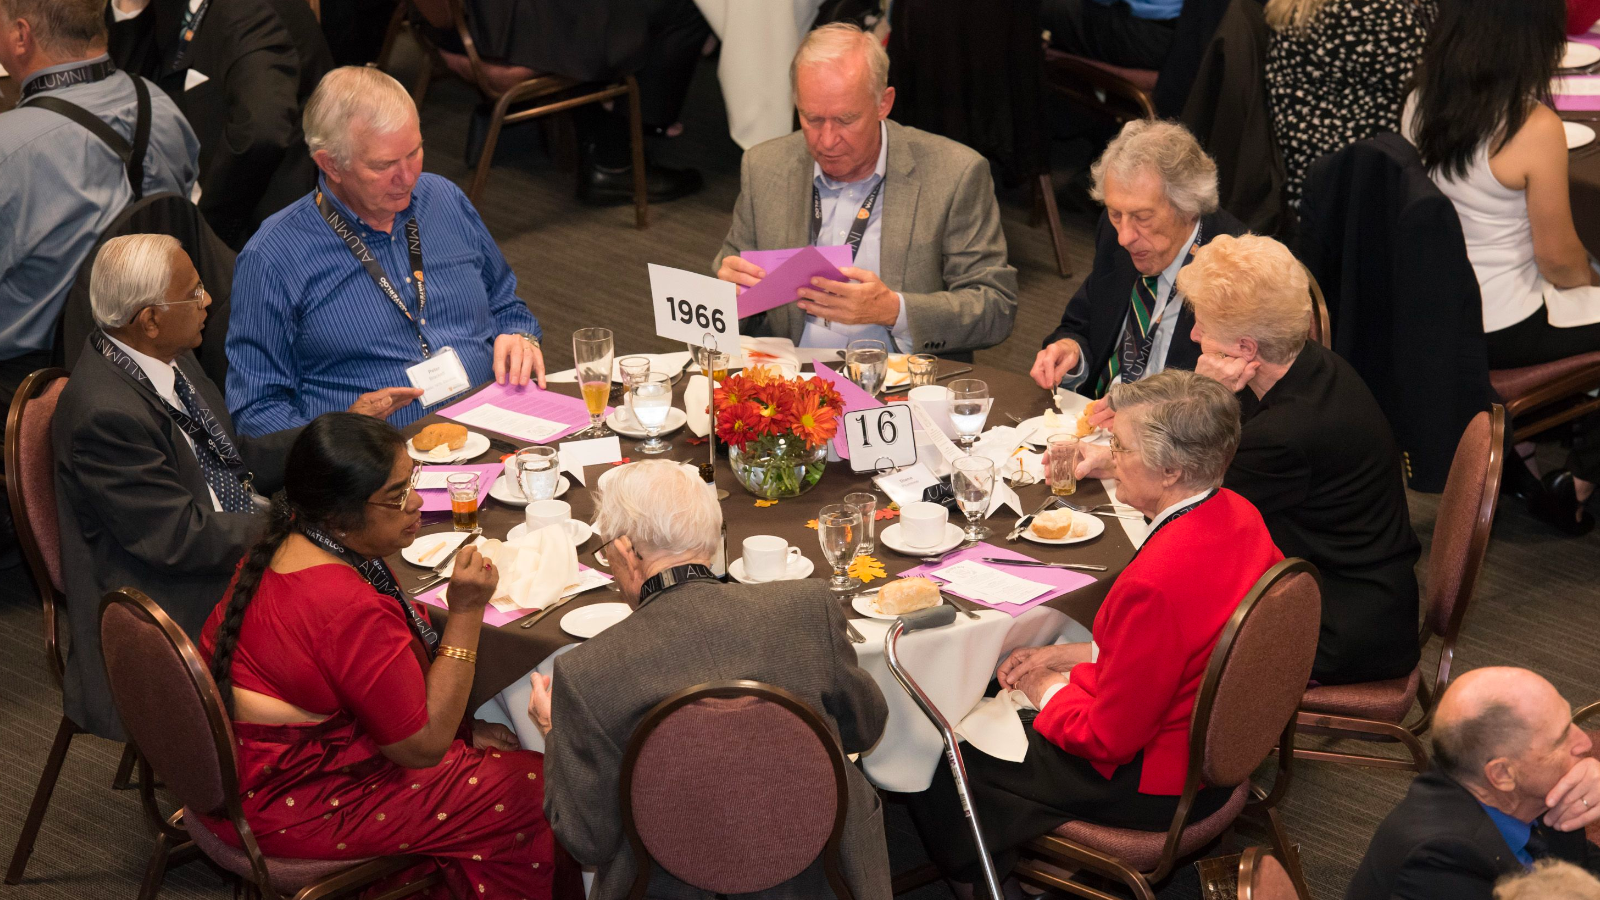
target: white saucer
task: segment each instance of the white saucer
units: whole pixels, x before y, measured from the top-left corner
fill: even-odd
[[[1563,121],[1567,149],[1572,150],[1588,145],[1596,140],[1596,132],[1591,126],[1569,121]]]
[[[782,581],[803,579],[808,577],[814,572],[814,565],[811,560],[801,556],[792,561],[784,577],[765,581],[746,577],[742,557],[735,560],[728,566],[728,574],[736,581],[747,584],[769,583],[769,581]]]
[[[586,639],[595,636],[631,615],[632,609],[627,603],[616,602],[594,604],[576,609],[564,615],[560,620],[559,625],[562,630],[573,636]]]
[[[409,455],[414,459],[425,463],[444,464],[468,461],[481,455],[490,449],[490,441],[486,436],[475,432],[469,432],[466,443],[458,450],[452,452],[447,456],[439,457],[430,452],[417,451],[410,440],[405,445]]]
[[[612,413],[606,417],[605,422],[612,430],[621,435],[637,439],[646,439],[648,435],[644,429],[625,406],[616,407]],[[657,437],[670,434],[683,427],[687,421],[687,416],[685,411],[676,407],[672,407],[662,428]]]
[[[491,487],[489,496],[505,504],[514,506],[525,507],[530,502],[522,493],[516,484],[509,481],[502,472]],[[558,479],[558,486],[552,498],[557,498],[567,492],[569,486],[568,479],[561,475]]]
[[[577,519],[568,519],[564,523],[575,546],[580,546],[594,534],[594,530],[589,524]],[[516,540],[528,533],[528,524],[524,522],[516,525],[509,529],[506,536],[507,541]]]
[[[874,605],[874,601],[877,595],[876,589],[856,595],[851,602],[855,611],[868,618],[891,621],[899,618],[899,615],[892,615],[879,612]],[[940,606],[946,602],[941,593]]]
[[[1084,542],[1100,536],[1104,531],[1105,525],[1104,518],[1083,513],[1073,512],[1073,522],[1087,520],[1089,524],[1088,533],[1082,537],[1053,539],[1042,538],[1034,533],[1031,525],[1023,531],[1021,536],[1030,541],[1037,543],[1051,545],[1060,545]]]
[[[1564,53],[1558,68],[1563,69],[1576,69],[1585,67],[1600,61],[1600,47],[1583,42],[1569,41],[1566,45]]]
[[[952,522],[946,522],[944,539],[934,546],[928,547],[910,547],[901,540],[901,523],[895,522],[879,532],[878,539],[881,543],[900,554],[911,556],[936,555],[952,549],[962,542],[964,533],[962,527]]]
[[[410,564],[430,569],[452,557],[460,548],[468,532],[440,532],[418,536],[411,545],[401,550],[401,557]],[[441,553],[439,548],[447,548]],[[480,535],[478,543],[484,538]]]

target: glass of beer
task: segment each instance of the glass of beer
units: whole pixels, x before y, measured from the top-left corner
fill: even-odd
[[[447,475],[446,481],[451,501],[454,531],[469,532],[478,527],[478,512],[480,488],[480,475],[476,472],[458,472]]]
[[[1053,496],[1069,496],[1075,493],[1076,487],[1075,469],[1079,460],[1079,438],[1072,434],[1054,434],[1047,438],[1046,462],[1048,479]]]
[[[613,335],[610,329],[596,327],[576,330],[573,335],[574,362],[580,389],[590,417],[590,426],[575,437],[596,438],[610,435],[611,431],[604,425],[604,414],[611,390],[614,352]]]

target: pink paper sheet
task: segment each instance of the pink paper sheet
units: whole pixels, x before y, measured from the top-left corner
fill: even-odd
[[[1033,582],[1051,585],[1051,590],[1023,604],[996,606],[971,598],[965,599],[992,609],[997,609],[1015,618],[1024,612],[1050,600],[1090,584],[1096,580],[1092,575],[1082,572],[1064,569],[1036,567],[990,566]],[[920,565],[899,573],[897,577],[926,576],[942,582],[930,572],[968,560],[978,560],[984,557],[1031,560],[1036,558],[987,543],[980,543],[935,565]],[[1090,623],[1080,623],[1087,627]],[[953,591],[958,596],[965,596]]]
[[[486,624],[497,627],[505,626],[531,613],[537,612],[538,608],[515,611],[511,613],[502,612],[491,605],[485,607],[483,620]],[[416,601],[447,610],[449,606],[442,596],[448,584],[442,584],[415,597]],[[580,572],[591,571],[591,567],[579,565]]]
[[[819,361],[813,363],[813,368],[817,376],[831,383],[839,392],[845,403],[844,413],[879,407],[884,405],[843,375]],[[833,442],[835,453],[842,459],[849,459],[847,441],[842,425],[836,432]]]
[[[453,418],[489,403],[500,408],[561,423],[567,427],[551,436],[537,442],[542,444],[556,441],[589,425],[589,417],[586,406],[581,398],[539,388],[532,382],[524,386],[492,384],[465,399],[438,412],[446,418]],[[526,436],[508,434],[507,437],[523,440],[534,440]],[[604,412],[608,416],[614,409],[608,406]]]
[[[448,474],[459,472],[480,472],[480,487],[478,501],[480,506],[489,493],[497,477],[503,470],[503,466],[497,463],[493,464],[422,466],[423,473],[441,472]],[[451,507],[448,489],[419,489],[417,493],[423,498],[422,512],[450,511]]]
[[[741,289],[738,299],[738,315],[745,318],[798,300],[797,290],[802,287],[810,287],[813,276],[838,281],[850,281],[839,269],[852,265],[853,257],[847,245],[763,251],[747,251],[741,254],[742,258],[759,266],[768,273],[756,287]]]

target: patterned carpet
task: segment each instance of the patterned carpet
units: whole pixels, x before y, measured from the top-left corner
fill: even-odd
[[[572,175],[552,165],[535,128],[519,128],[505,137],[480,210],[520,278],[521,294],[545,324],[551,370],[570,366],[569,331],[603,323],[616,330],[618,347],[633,351],[667,347],[651,333],[646,261],[704,271],[720,245],[738,187],[738,148],[728,140],[712,66],[703,64],[685,119],[688,133],[655,151],[662,162],[698,166],[707,176],[707,188],[692,198],[652,208],[650,229],[634,230],[631,207],[595,211],[573,201]],[[1504,503],[1457,656],[1457,670],[1496,664],[1526,665],[1546,675],[1576,706],[1600,696],[1600,658],[1591,635],[1600,588],[1600,534],[1577,540],[1556,537],[1530,519],[1518,501]],[[79,738],[70,754],[24,884],[0,889],[0,897],[125,900],[136,893],[153,838],[132,793],[109,790],[120,748],[97,738]],[[0,575],[0,741],[10,774],[0,782],[0,852],[9,855],[60,717],[59,699],[41,658],[40,616],[25,573],[13,569]],[[1292,841],[1299,842],[1311,887],[1320,900],[1340,898],[1378,822],[1400,797],[1409,779],[1404,773],[1304,764],[1297,767],[1282,818]],[[978,356],[985,363],[1024,369],[1090,263],[1092,216],[1063,195],[1075,277],[1064,281],[1056,274],[1047,232],[1029,225],[1026,194],[1003,197],[1006,233],[1022,290],[1014,338]],[[461,143],[475,98],[459,83],[436,84],[423,109],[428,168],[464,183]],[[220,877],[197,863],[169,875],[162,897],[225,898],[230,890]],[[920,844],[906,817],[891,806],[890,843],[897,871],[923,860]],[[1425,546],[1432,529],[1436,497],[1412,495],[1413,520]],[[1182,866],[1160,894],[1164,898],[1200,896],[1192,866]],[[1230,852],[1262,838],[1230,838],[1214,853]],[[942,885],[931,885],[908,897],[949,897]],[[1058,185],[1071,172],[1058,167]]]

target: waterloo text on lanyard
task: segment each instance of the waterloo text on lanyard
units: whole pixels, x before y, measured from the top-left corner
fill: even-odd
[[[861,243],[869,222],[872,210],[883,187],[881,179],[865,199],[849,229],[845,242],[851,247],[852,261],[858,255]],[[810,235],[812,244],[816,243],[821,231],[823,218],[822,214],[820,192],[813,182],[813,199],[811,229]]]
[[[426,292],[418,220],[414,214],[406,223],[406,238],[410,264],[415,281],[418,303],[417,316],[413,316],[382,265],[357,234],[355,226],[334,208],[320,188],[315,195],[315,205],[327,224],[346,246],[372,279],[414,328],[423,358],[431,357],[431,350],[419,323],[425,324]]]

